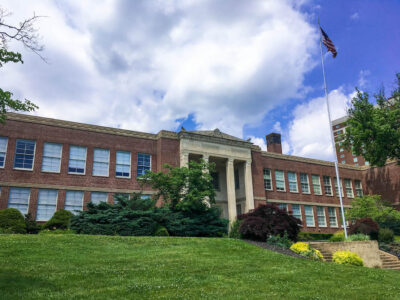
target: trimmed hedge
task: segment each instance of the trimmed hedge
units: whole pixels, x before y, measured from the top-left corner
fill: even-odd
[[[333,235],[334,234],[328,233],[313,233],[299,232],[298,236],[298,240],[300,241],[317,240],[329,240]]]
[[[43,226],[43,229],[55,230],[56,229],[69,229],[70,225],[70,222],[73,215],[71,212],[63,209],[56,211],[50,220],[46,222]]]
[[[22,234],[26,233],[26,226],[24,217],[18,209],[12,208],[6,208],[8,209],[0,210],[0,228],[2,233],[13,233]]]

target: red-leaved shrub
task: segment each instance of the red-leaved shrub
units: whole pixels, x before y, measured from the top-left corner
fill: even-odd
[[[360,233],[364,234],[369,235],[372,240],[376,240],[378,239],[379,229],[379,224],[370,218],[361,218],[357,220],[356,221],[356,222],[350,225],[349,232],[351,234],[355,234]]]
[[[286,232],[290,240],[295,241],[300,230],[301,221],[289,214],[284,210],[279,209],[275,204],[267,204],[265,205],[261,205],[253,211],[246,214],[239,215],[238,219],[242,220],[239,230],[242,238],[259,241],[266,241],[268,237],[275,235],[283,236],[285,232]]]

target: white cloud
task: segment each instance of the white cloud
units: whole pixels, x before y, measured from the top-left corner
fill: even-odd
[[[365,88],[368,83],[368,79],[366,78],[370,75],[370,71],[368,70],[362,70],[359,72],[358,87],[358,88],[362,88],[361,89]]]
[[[301,156],[332,161],[334,158],[334,152],[332,151],[331,140],[325,97],[319,97],[313,99],[306,103],[299,105],[294,109],[293,118],[288,127],[288,142],[292,155]],[[342,88],[330,91],[329,96],[330,107],[332,120],[342,117],[346,115],[346,109],[350,102],[351,98],[355,96],[355,93],[349,94],[345,94]]]
[[[280,122],[279,121],[277,122],[273,125],[273,130],[277,133],[282,133],[282,130]]]
[[[357,12],[353,13],[350,17],[350,19],[355,20],[359,19],[359,14],[360,13]]]
[[[28,98],[41,106],[38,115],[146,131],[177,128],[179,119],[187,118],[191,113],[199,129],[217,128],[240,137],[244,124],[257,124],[270,109],[292,97],[297,97],[308,88],[303,85],[304,76],[315,64],[313,58],[316,53],[318,37],[314,25],[309,25],[307,15],[302,13],[294,0],[255,1],[231,1],[81,1],[57,2],[46,0],[37,1],[7,0],[2,5],[15,13],[12,20],[22,20],[33,13],[49,16],[38,23],[46,50],[43,54],[52,62],[48,65],[43,63],[33,54],[23,51],[25,65],[6,65],[7,77],[1,79],[2,87],[14,91],[19,98]]]
[[[260,147],[262,151],[267,151],[266,142],[267,141],[263,138],[252,136],[250,136],[251,142],[256,145]]]

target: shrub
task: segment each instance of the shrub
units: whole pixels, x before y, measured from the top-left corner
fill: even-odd
[[[26,226],[25,222],[24,217],[18,209],[12,208],[6,208],[8,209],[0,210],[0,230],[1,228],[4,233],[17,233],[22,234],[26,233]]]
[[[346,251],[337,251],[333,254],[332,260],[336,263],[345,265],[362,266],[363,266],[363,262],[362,258],[355,253],[354,252]]]
[[[48,229],[52,230],[57,229],[69,229],[70,225],[70,222],[73,215],[71,212],[63,209],[56,211],[50,220],[46,222],[43,226],[43,229]]]
[[[288,237],[287,233],[286,232],[282,238],[280,235],[278,235],[269,237],[266,242],[271,245],[275,245],[284,248],[290,248],[290,247],[293,243]]]
[[[300,255],[308,258],[313,260],[320,261],[324,261],[323,255],[322,255],[320,251],[310,247],[308,243],[301,242],[297,242],[290,247],[290,251],[291,250]]]
[[[239,230],[242,238],[260,241],[265,241],[269,236],[278,235],[283,236],[286,232],[290,240],[296,241],[298,233],[300,229],[301,221],[290,215],[284,210],[279,209],[275,204],[267,204],[265,205],[261,205],[253,211],[246,214],[241,214],[238,218],[242,220]]]
[[[341,242],[345,240],[345,235],[343,230],[340,230],[333,234],[333,235],[330,239],[331,242]]]
[[[42,235],[49,234],[53,235],[70,234],[75,234],[77,233],[73,230],[69,229],[56,229],[54,230],[44,229],[42,230],[38,233]]]
[[[236,239],[240,239],[240,234],[239,229],[242,221],[238,219],[236,219],[232,224],[230,229],[228,237],[231,238]]]
[[[40,230],[41,228],[32,217],[29,213],[25,215],[25,222],[26,230],[28,234],[37,234]]]
[[[162,226],[160,226],[156,231],[154,234],[154,236],[169,236],[169,234],[166,228]]]
[[[297,239],[300,241],[319,240],[329,240],[333,235],[334,234],[328,233],[313,233],[299,232]]]
[[[349,233],[351,234],[355,234],[360,233],[369,235],[372,240],[376,240],[378,239],[379,225],[374,221],[370,218],[363,218],[356,220],[356,222],[351,225],[349,229]]]
[[[346,240],[347,241],[366,241],[370,240],[370,239],[369,235],[361,234],[362,233],[358,234],[353,234],[348,236]]]
[[[381,243],[390,243],[394,241],[394,232],[390,229],[386,228],[382,228],[379,230],[378,237],[378,241]]]

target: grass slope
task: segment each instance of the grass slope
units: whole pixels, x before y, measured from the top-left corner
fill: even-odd
[[[305,299],[387,299],[400,298],[400,272],[396,271],[350,267],[293,258],[265,250],[238,240],[195,238],[112,237],[106,236],[57,235],[0,235],[0,299],[125,299],[145,299],[149,298],[172,299]]]

